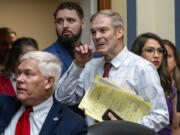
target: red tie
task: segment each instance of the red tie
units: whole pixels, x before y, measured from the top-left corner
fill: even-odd
[[[19,119],[17,124],[16,127],[15,135],[30,135],[30,126],[29,117],[29,113],[33,110],[32,107],[28,107],[25,111],[21,116]]]
[[[106,62],[104,66],[104,72],[103,77],[108,77],[109,71],[112,65],[110,62]]]

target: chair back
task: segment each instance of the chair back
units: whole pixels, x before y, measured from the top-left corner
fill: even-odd
[[[139,124],[125,121],[119,120],[114,120],[116,121],[109,120],[111,121],[106,121],[98,123],[96,123],[96,124],[89,127],[88,126],[88,131],[87,135],[156,135],[156,132],[150,129],[149,128]]]

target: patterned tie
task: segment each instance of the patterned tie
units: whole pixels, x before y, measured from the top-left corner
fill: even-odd
[[[30,135],[30,126],[29,117],[29,113],[33,110],[32,107],[27,107],[29,108],[26,108],[25,112],[21,115],[16,126],[16,128],[15,135]]]
[[[112,66],[113,65],[109,62],[106,62],[104,66],[104,72],[103,77],[108,77],[109,71]]]

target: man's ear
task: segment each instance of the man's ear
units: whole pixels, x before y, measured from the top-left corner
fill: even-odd
[[[122,38],[124,34],[124,29],[120,27],[116,29],[117,40],[118,39],[122,39]]]
[[[84,29],[86,24],[86,20],[83,18],[82,20],[81,18],[82,29]]]
[[[52,88],[54,84],[55,78],[52,76],[48,76],[45,82],[46,84],[45,85],[45,89],[48,90]]]

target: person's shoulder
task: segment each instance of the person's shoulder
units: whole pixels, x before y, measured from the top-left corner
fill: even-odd
[[[5,80],[5,78],[1,73],[0,76],[0,82]]]
[[[142,57],[135,54],[131,52],[130,51],[128,57],[127,61],[129,65],[134,65],[135,67],[147,70],[150,69],[155,69],[155,66],[150,62]]]
[[[62,104],[62,111],[63,109],[62,114],[64,117],[64,119],[74,121],[75,122],[80,121],[84,121],[84,120],[81,116],[76,113],[73,112],[70,108],[65,105]]]
[[[42,51],[50,52],[54,52],[56,49],[59,43],[58,42],[57,40],[56,42],[55,42],[45,49]]]
[[[10,79],[10,77],[7,78],[4,74],[3,76],[3,73],[0,73],[0,83],[7,83]]]
[[[59,102],[60,109],[61,107],[60,112],[60,116],[61,120],[54,131],[54,133],[68,135],[72,134],[70,135],[86,135],[87,133],[87,123],[86,125],[85,119],[84,119],[79,115],[74,112],[69,108],[67,106],[60,103]]]
[[[11,96],[4,94],[0,93],[0,99],[4,101],[5,100],[9,100],[9,101],[13,100],[17,100],[16,96]]]
[[[10,107],[12,108],[10,109],[15,108],[20,105],[21,105],[19,101],[17,100],[16,96],[11,96],[0,93],[0,101],[1,103],[0,107],[4,108],[4,110],[6,108],[7,110],[8,108],[7,109],[6,107],[10,106],[8,107],[12,106],[14,107]]]

